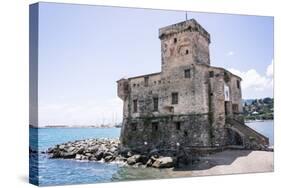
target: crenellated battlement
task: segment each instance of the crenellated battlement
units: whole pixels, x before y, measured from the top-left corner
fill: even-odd
[[[159,31],[159,37],[161,40],[167,37],[170,37],[179,33],[188,32],[197,32],[201,34],[208,42],[209,43],[211,42],[210,35],[195,19],[191,19],[186,21],[185,21],[171,25],[164,27],[160,28]]]

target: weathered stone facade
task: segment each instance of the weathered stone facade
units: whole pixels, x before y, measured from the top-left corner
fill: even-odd
[[[220,148],[229,145],[236,145],[245,146],[247,135],[235,130],[232,123],[227,123],[227,118],[234,119],[244,125],[244,121],[240,114],[242,113],[241,94],[241,88],[240,86],[241,78],[222,68],[214,67],[210,65],[209,45],[211,40],[208,32],[193,19],[159,29],[159,37],[161,41],[161,55],[162,63],[161,72],[124,79],[117,81],[118,85],[118,96],[124,101],[123,112],[123,124],[120,138],[122,147],[136,150],[167,149],[177,149],[179,146],[183,148]],[[268,139],[261,135],[257,140],[263,140],[264,145],[268,143]]]

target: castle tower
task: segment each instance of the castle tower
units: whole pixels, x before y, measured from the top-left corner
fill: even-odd
[[[210,65],[209,48],[210,40],[210,36],[208,32],[198,23],[193,19],[192,19],[165,27],[159,29],[159,37],[161,41],[161,51],[162,71],[164,74],[168,72],[173,71],[174,68],[178,68],[179,66],[183,66],[195,64],[203,64]]]
[[[120,138],[122,148],[141,152],[153,149],[167,150],[176,150],[179,144],[186,149],[193,148],[206,150],[206,148],[211,150],[224,147],[230,145],[236,145],[242,147],[246,147],[251,146],[251,138],[255,138],[254,141],[264,145],[268,143],[268,139],[247,127],[241,120],[242,107],[241,102],[241,88],[240,86],[241,78],[222,68],[211,66],[209,52],[210,36],[208,32],[193,19],[178,23],[159,29],[159,37],[161,41],[161,55],[162,61],[161,72],[132,77],[125,79],[121,79],[117,81],[118,87],[117,89],[118,95],[123,101],[123,120]]]

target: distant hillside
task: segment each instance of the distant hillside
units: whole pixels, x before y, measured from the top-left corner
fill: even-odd
[[[243,111],[245,116],[245,120],[273,120],[274,118],[274,99],[272,98],[266,97],[268,98],[258,99],[251,99],[243,100]]]
[[[245,104],[249,105],[252,104],[253,101],[257,99],[242,99],[243,104],[247,103]]]

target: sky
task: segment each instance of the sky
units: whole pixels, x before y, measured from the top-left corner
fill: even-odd
[[[161,71],[160,41],[158,37],[158,29],[185,20],[185,12],[161,10],[124,8],[95,6],[48,3],[39,3],[39,63],[38,84],[39,126],[50,125],[88,125],[120,123],[122,119],[122,100],[117,97],[117,86],[116,81],[124,77],[128,77]],[[242,78],[242,95],[243,99],[273,97],[273,47],[274,43],[273,34],[273,17],[257,16],[249,16],[192,12],[188,12],[188,19],[195,18],[211,35],[210,53],[211,65],[228,69]]]

